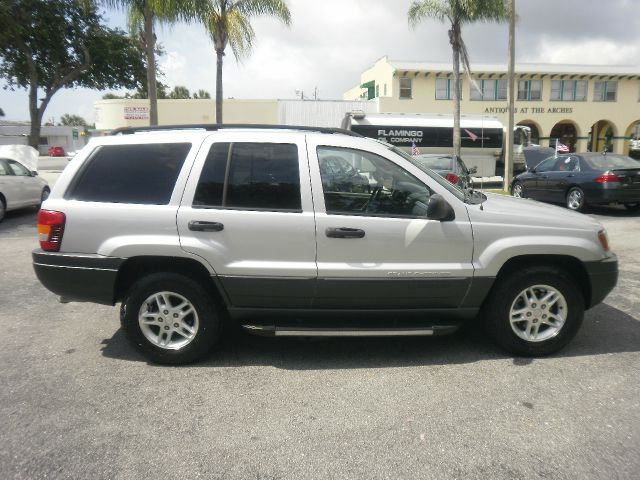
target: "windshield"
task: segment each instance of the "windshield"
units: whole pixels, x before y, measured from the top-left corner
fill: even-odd
[[[464,192],[460,190],[448,181],[438,174],[426,166],[422,164],[413,157],[400,149],[394,146],[381,142],[387,148],[410,162],[432,178],[435,181],[445,188],[461,200],[465,201],[467,197]]]
[[[617,169],[640,168],[640,162],[629,157],[620,155],[610,154],[594,156],[584,157],[592,168],[597,169],[609,170],[610,169]]]

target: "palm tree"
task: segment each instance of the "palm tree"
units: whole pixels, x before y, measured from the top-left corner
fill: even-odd
[[[146,59],[147,73],[147,89],[150,106],[149,112],[150,126],[158,125],[158,118],[157,97],[158,99],[156,72],[156,37],[154,31],[154,22],[157,20],[164,23],[173,23],[179,20],[189,21],[195,18],[198,0],[102,0],[104,4],[111,8],[123,8],[128,12],[129,29],[131,33],[139,35]]]
[[[453,55],[453,76],[454,86],[453,90],[454,112],[453,153],[460,156],[461,139],[460,132],[460,100],[461,94],[460,61],[462,61],[464,69],[473,85],[478,88],[472,78],[468,53],[461,34],[462,25],[478,22],[503,21],[508,20],[507,8],[503,0],[413,0],[408,12],[409,25],[414,29],[424,18],[433,18],[443,22],[447,21],[451,24],[448,33]]]
[[[227,47],[229,44],[236,59],[240,60],[245,56],[249,54],[253,46],[255,38],[255,33],[250,23],[251,18],[263,15],[271,16],[281,20],[286,26],[290,25],[291,19],[290,12],[284,0],[206,0],[206,7],[201,9],[200,18],[213,42],[217,58],[216,73],[216,123],[223,123],[222,103],[223,99],[222,77],[223,59]]]

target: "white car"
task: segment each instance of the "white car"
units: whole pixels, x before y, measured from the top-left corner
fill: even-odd
[[[37,167],[37,152],[34,160],[31,150],[35,150],[30,147],[16,145],[0,147],[0,221],[4,220],[5,212],[21,208],[33,206],[39,207],[42,202],[48,198],[50,189],[46,181],[38,176]]]

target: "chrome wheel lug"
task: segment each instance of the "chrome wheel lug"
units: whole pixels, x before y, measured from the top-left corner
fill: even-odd
[[[530,306],[532,306],[532,308],[536,308],[536,304],[534,303]]]
[[[163,318],[158,318],[158,322],[161,322],[159,323],[163,322]]]
[[[169,313],[168,310],[164,310],[163,314],[164,313],[166,315]]]
[[[526,315],[527,317],[531,317],[532,315],[532,313],[531,312],[527,312]]]
[[[178,323],[174,323],[174,327],[177,328],[178,328],[179,324]]]
[[[165,330],[169,330],[170,328],[168,325],[164,327]]]
[[[174,313],[173,316],[174,318],[178,318],[179,317],[178,313]]]

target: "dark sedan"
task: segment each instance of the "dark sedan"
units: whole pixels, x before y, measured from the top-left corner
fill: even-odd
[[[474,167],[468,169],[462,160],[454,155],[440,154],[423,154],[412,157],[420,165],[429,168],[443,177],[451,183],[463,189],[471,185],[471,176],[478,170]]]
[[[516,197],[525,197],[548,202],[563,203],[571,210],[580,211],[588,204],[624,204],[627,209],[634,211],[640,209],[640,162],[629,157],[616,154],[590,153],[564,154],[547,158],[530,170],[515,177],[511,185],[511,194]]]

